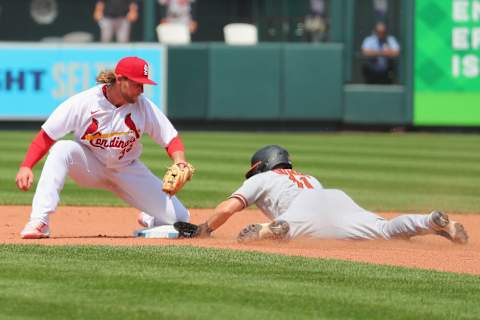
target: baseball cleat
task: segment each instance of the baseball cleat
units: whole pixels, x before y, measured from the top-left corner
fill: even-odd
[[[139,225],[145,228],[149,228],[154,227],[154,217],[147,214],[143,212],[140,212],[137,217],[137,221]]]
[[[431,213],[433,225],[433,229],[437,234],[450,240],[455,243],[460,244],[466,244],[468,241],[468,235],[463,225],[460,223],[449,219],[448,214],[439,211],[435,211]]]
[[[48,238],[50,234],[49,233],[49,226],[46,224],[42,222],[36,221],[31,221],[26,224],[26,225],[20,234],[22,239],[37,239]]]
[[[237,238],[237,242],[246,242],[258,240],[269,239],[280,240],[285,239],[287,234],[289,230],[289,226],[287,222],[282,220],[274,221],[270,223],[258,224],[251,224],[246,226],[239,234]]]
[[[260,224],[251,224],[249,225],[248,225],[243,229],[242,230],[237,237],[237,241],[240,242],[247,242],[257,240],[261,239],[260,238],[260,230],[262,229],[262,225]]]

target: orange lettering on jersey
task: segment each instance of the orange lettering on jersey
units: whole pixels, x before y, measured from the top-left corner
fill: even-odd
[[[302,189],[306,187],[307,189],[311,189],[315,188],[313,186],[308,179],[310,176],[305,175],[296,171],[292,169],[276,169],[272,171],[274,172],[283,175],[287,175],[291,181],[292,180],[297,186],[297,187]]]
[[[302,176],[301,178],[300,176],[300,179],[305,186],[306,187],[309,189],[313,189],[314,188],[313,185],[309,182],[307,177],[306,176]]]

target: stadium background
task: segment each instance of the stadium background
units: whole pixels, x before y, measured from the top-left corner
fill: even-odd
[[[5,67],[0,70],[0,96],[4,102],[0,111],[0,118],[8,120],[42,120],[63,99],[93,84],[95,75],[101,67],[111,66],[119,56],[130,53],[143,55],[151,60],[153,72],[163,85],[149,94],[179,126],[211,125],[213,129],[238,123],[252,127],[305,128],[339,127],[353,125],[417,128],[426,127],[477,127],[480,123],[480,115],[475,105],[478,90],[475,60],[471,71],[467,67],[475,55],[474,44],[459,49],[453,44],[452,33],[457,28],[465,28],[473,34],[475,23],[473,5],[465,10],[472,16],[465,21],[454,19],[452,1],[419,0],[390,1],[386,21],[391,33],[399,39],[402,49],[398,63],[396,84],[387,86],[365,85],[361,75],[361,41],[370,34],[375,20],[371,0],[350,0],[326,1],[328,29],[325,43],[309,43],[305,23],[309,10],[309,1],[265,0],[237,1],[204,0],[195,4],[194,14],[199,26],[190,45],[165,47],[156,41],[155,26],[164,13],[156,0],[140,0],[140,20],[133,25],[132,42],[127,45],[101,45],[95,42],[77,44],[64,39],[73,32],[87,32],[97,41],[99,37],[98,27],[91,17],[95,1],[1,0],[0,5],[0,23],[1,57]],[[258,26],[259,42],[256,46],[229,46],[224,44],[223,26],[231,22],[247,22]],[[40,24],[35,10],[46,16],[53,14],[52,22]],[[6,106],[14,103],[18,106],[14,111]],[[35,112],[23,109],[35,104]],[[14,24],[23,28],[10,28]]]

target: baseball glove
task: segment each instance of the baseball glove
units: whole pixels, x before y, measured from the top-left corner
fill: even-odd
[[[193,175],[195,171],[194,167],[188,163],[176,163],[169,167],[166,172],[163,179],[163,188],[162,186],[163,191],[167,193],[171,196],[175,195],[185,184],[186,182],[190,180]]]
[[[198,225],[186,222],[175,222],[173,226],[174,226],[175,231],[176,229],[179,233],[179,237],[182,238],[195,238],[199,237],[200,238],[209,237],[212,231],[208,226],[206,222],[202,224]]]

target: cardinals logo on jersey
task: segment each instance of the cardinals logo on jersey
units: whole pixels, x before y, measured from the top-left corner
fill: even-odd
[[[85,132],[80,139],[85,140],[87,136],[94,136],[98,134],[100,134],[100,132],[98,132],[98,120],[94,118],[92,118],[92,122],[90,124],[87,128]]]
[[[86,140],[91,146],[102,149],[110,148],[117,149],[121,149],[118,158],[120,160],[132,149],[135,144],[136,140],[140,138],[140,132],[132,118],[131,112],[124,119],[125,126],[130,130],[121,132],[101,133],[99,130],[99,121],[93,117],[91,122],[88,126],[85,132],[81,137],[81,140]]]
[[[140,137],[139,132],[137,129],[135,124],[133,120],[132,121],[131,113],[130,113],[126,116],[125,121],[125,123],[128,128],[132,131],[134,132],[136,138],[138,139]]]

